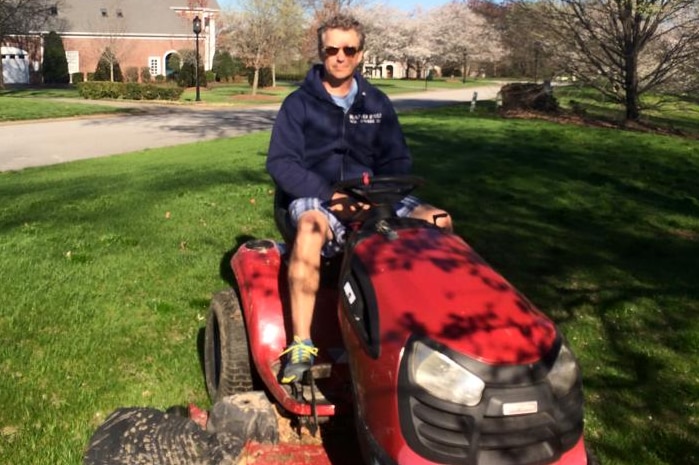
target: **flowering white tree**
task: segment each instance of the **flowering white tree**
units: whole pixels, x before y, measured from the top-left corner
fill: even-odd
[[[465,2],[453,1],[430,11],[432,25],[434,51],[442,63],[449,61],[461,63],[464,78],[470,73],[469,64],[472,60],[485,61],[496,61],[502,58],[505,51],[497,31],[487,21],[483,16],[475,12]]]
[[[367,63],[373,66],[378,66],[387,61],[398,61],[399,50],[405,48],[407,40],[403,26],[408,19],[407,13],[402,10],[381,4],[368,7],[360,7],[352,9],[351,12],[364,26],[366,38],[365,43],[365,53],[364,58]]]
[[[247,0],[239,2],[240,10],[225,13],[224,21],[226,25],[225,29],[226,41],[234,51],[236,55],[242,59],[245,65],[253,69],[252,95],[256,95],[259,83],[259,73],[261,69],[268,66],[273,68],[277,54],[284,50],[288,53],[292,49],[298,48],[303,24],[302,10],[296,0]]]
[[[431,41],[433,35],[432,26],[427,15],[420,10],[408,12],[380,4],[369,7],[359,7],[352,10],[353,14],[364,24],[367,36],[366,47],[366,57],[373,64],[379,64],[385,61],[393,61],[401,64],[404,70],[414,68],[418,76],[427,69],[434,53]]]

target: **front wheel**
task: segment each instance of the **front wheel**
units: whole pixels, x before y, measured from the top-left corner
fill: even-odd
[[[215,294],[211,302],[205,331],[204,352],[204,360],[206,384],[209,395],[213,403],[218,401],[227,396],[253,390],[253,376],[244,321],[238,297],[232,288]]]

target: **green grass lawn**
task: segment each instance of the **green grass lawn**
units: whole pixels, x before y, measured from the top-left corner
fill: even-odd
[[[0,96],[0,122],[53,118],[60,118],[101,114],[121,113],[129,111],[123,108],[117,108],[104,105],[86,104],[76,100],[75,103],[68,101],[60,101],[44,98],[29,98]]]
[[[247,237],[278,237],[271,214],[272,185],[263,169],[269,133],[0,174],[0,366],[0,464],[78,464],[89,436],[111,411],[120,406],[152,406],[158,408],[190,402],[208,406],[197,346],[211,294],[230,285],[226,262],[237,243]],[[606,465],[673,465],[699,462],[699,286],[699,141],[674,137],[559,125],[541,121],[505,120],[460,107],[401,115],[415,158],[415,171],[429,179],[420,196],[451,211],[458,232],[535,303],[557,321],[581,360],[586,390],[587,440]]]

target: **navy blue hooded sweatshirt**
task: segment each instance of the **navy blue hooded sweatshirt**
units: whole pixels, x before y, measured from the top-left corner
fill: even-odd
[[[323,65],[316,65],[310,70],[301,86],[286,98],[276,119],[271,138],[266,167],[276,184],[292,198],[313,197],[326,201],[331,199],[333,192],[333,184],[340,180],[358,178],[365,172],[375,175],[397,175],[410,173],[411,165],[410,154],[395,111],[387,96],[364,79],[359,73],[354,73],[358,86],[357,97],[348,112],[336,105],[322,83]]]

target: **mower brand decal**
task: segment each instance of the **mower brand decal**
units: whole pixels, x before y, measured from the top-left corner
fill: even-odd
[[[356,296],[349,282],[346,282],[343,287],[345,294],[346,297],[350,305],[354,304],[356,300]]]
[[[528,414],[532,414],[538,412],[538,401],[526,401],[528,402],[507,403],[503,404],[503,415],[507,416]]]

